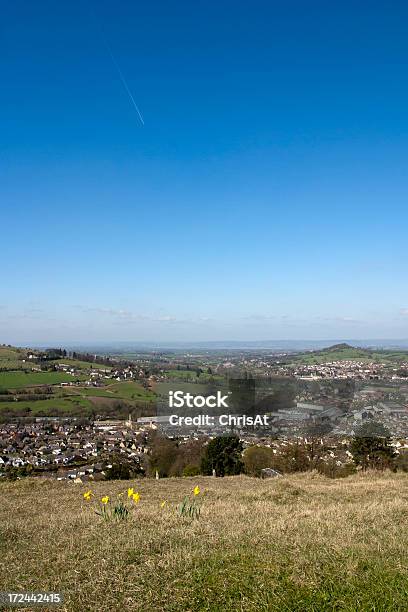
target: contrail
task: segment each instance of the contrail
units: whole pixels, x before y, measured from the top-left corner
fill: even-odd
[[[109,45],[105,38],[105,43],[110,55],[111,59],[113,63],[116,68],[122,83],[134,107],[143,126],[145,125],[144,120],[140,111],[135,101],[131,92],[124,76],[117,62]]]
[[[113,64],[117,71],[121,81],[130,100],[137,113],[139,119],[144,127],[145,123],[143,117],[134,99],[130,89],[124,76],[108,42],[103,30],[92,8],[93,7],[89,7],[90,13],[92,17],[94,22],[99,30],[102,39],[107,49]]]

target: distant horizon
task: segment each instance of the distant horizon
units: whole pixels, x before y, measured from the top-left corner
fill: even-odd
[[[330,339],[293,339],[257,340],[250,341],[238,340],[172,341],[117,341],[105,341],[79,342],[71,341],[19,343],[1,343],[22,348],[40,349],[61,347],[72,350],[81,350],[102,349],[114,351],[116,349],[149,349],[153,350],[164,349],[168,350],[173,348],[178,350],[189,349],[240,350],[250,349],[265,350],[317,350],[340,344],[347,344],[356,348],[408,348],[408,339],[384,338],[357,339],[343,338],[334,338]]]

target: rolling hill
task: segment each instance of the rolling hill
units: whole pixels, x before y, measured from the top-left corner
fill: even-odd
[[[346,343],[341,343],[316,351],[301,352],[289,359],[295,363],[312,364],[318,364],[328,362],[345,360],[364,361],[390,363],[394,363],[405,360],[408,361],[408,351],[404,350],[389,350],[371,349],[352,346]]]

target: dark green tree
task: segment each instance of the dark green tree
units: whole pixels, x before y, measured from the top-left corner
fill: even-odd
[[[374,421],[370,421],[360,426],[356,431],[350,447],[350,452],[352,453],[355,464],[365,470],[369,468],[382,470],[393,466],[393,461],[396,456],[396,452],[391,445],[390,431],[380,423]]]
[[[144,471],[142,465],[138,463],[134,462],[130,463],[125,461],[119,456],[111,459],[111,467],[106,470],[105,475],[105,480],[127,480],[144,475]]]
[[[106,470],[105,476],[106,480],[128,480],[131,478],[131,474],[129,466],[123,463],[114,463],[110,469]]]
[[[203,474],[211,475],[214,469],[217,476],[237,475],[244,471],[244,465],[242,459],[242,444],[237,436],[222,436],[212,439],[206,448],[201,464],[201,470]]]

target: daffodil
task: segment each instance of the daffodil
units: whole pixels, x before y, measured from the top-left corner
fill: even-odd
[[[104,504],[107,504],[108,503],[110,498],[108,497],[110,496],[105,495],[107,496],[105,496],[101,498],[101,502]]]
[[[127,490],[128,498],[132,497],[134,494],[134,489],[132,488],[128,488]]]
[[[166,500],[165,500],[161,502],[160,507],[163,508],[164,508],[167,502]]]
[[[195,496],[199,495],[200,491],[200,490],[199,486],[195,486],[193,490]]]
[[[140,499],[140,494],[136,492],[135,494],[134,492],[132,496],[135,503],[138,503]]]
[[[83,496],[86,501],[90,501],[90,500],[93,495],[92,491],[90,490],[89,490],[83,494]]]

